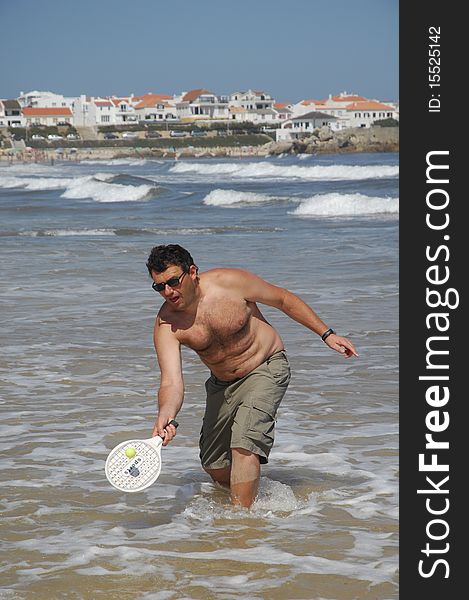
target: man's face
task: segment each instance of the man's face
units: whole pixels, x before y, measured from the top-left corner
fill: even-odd
[[[155,284],[165,285],[161,290],[157,290],[164,299],[173,307],[177,309],[183,309],[191,298],[192,285],[191,282],[191,275],[193,267],[190,268],[189,272],[185,272],[182,267],[175,265],[169,265],[166,270],[160,273],[152,272],[152,278]]]

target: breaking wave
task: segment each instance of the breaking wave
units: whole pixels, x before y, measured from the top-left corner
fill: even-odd
[[[215,176],[226,175],[237,177],[260,178],[264,177],[275,178],[296,178],[310,180],[360,180],[364,179],[397,177],[399,173],[399,166],[379,165],[353,166],[349,165],[329,165],[301,166],[295,165],[281,166],[267,162],[245,163],[218,163],[214,164],[187,162],[180,162],[169,168],[172,173],[190,173]]]
[[[98,202],[113,202],[132,201],[148,199],[162,190],[150,182],[138,185],[125,185],[121,183],[113,183],[119,176],[107,173],[97,173],[93,175],[75,178],[45,177],[0,177],[0,187],[8,189],[22,189],[30,191],[41,191],[63,189],[61,197],[71,199],[81,199],[90,198]],[[138,179],[130,177],[131,181]]]
[[[204,198],[203,203],[207,205],[218,206],[225,206],[237,204],[252,203],[254,204],[271,201],[275,198],[269,195],[251,192],[245,192],[232,190],[216,189],[212,191]]]
[[[330,193],[328,194],[317,195],[303,200],[296,209],[290,213],[294,215],[307,216],[355,216],[385,214],[399,214],[399,199],[388,197],[372,197],[363,195],[358,193],[352,194]]]
[[[93,176],[75,179],[72,183],[68,185],[61,197],[71,199],[81,199],[90,198],[98,202],[116,202],[135,201],[147,199],[154,195],[159,190],[154,186],[146,184],[134,186],[130,185],[125,185],[107,182]]]

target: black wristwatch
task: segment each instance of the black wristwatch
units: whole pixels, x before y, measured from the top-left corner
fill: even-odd
[[[332,328],[329,328],[322,334],[321,338],[324,343],[325,341],[329,335],[334,334],[335,334],[335,332]]]

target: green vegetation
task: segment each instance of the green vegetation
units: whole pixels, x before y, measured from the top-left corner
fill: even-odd
[[[196,120],[191,122],[186,122],[156,121],[153,123],[131,123],[115,125],[102,125],[97,128],[99,133],[116,133],[126,131],[165,131],[169,130],[189,132],[194,130],[205,131],[225,131],[231,133],[247,134],[250,133],[262,133],[262,125],[246,121],[242,122],[235,121],[213,122],[201,122]],[[275,129],[279,125],[265,124],[270,128]]]
[[[59,140],[55,141],[39,140],[28,140],[28,145],[34,148],[41,149],[62,147],[63,148],[69,148],[73,147],[78,149],[91,148],[147,148],[176,149],[193,147],[194,148],[232,147],[253,146],[257,146],[265,144],[271,141],[271,137],[264,134],[244,134],[240,135],[232,135],[224,137],[180,138],[133,139],[125,140],[121,139],[115,140]]]
[[[25,140],[29,143],[33,135],[42,135],[45,139],[49,135],[60,135],[77,134],[76,128],[70,125],[64,126],[53,126],[33,125],[27,128],[21,127],[8,127],[7,130],[14,138],[18,140],[20,139]]]
[[[386,119],[378,120],[373,122],[372,126],[387,127],[398,127],[399,125],[399,121],[393,118],[388,118]]]

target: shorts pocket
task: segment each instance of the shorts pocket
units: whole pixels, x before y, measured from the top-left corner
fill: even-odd
[[[274,359],[269,359],[266,363],[268,369],[275,383],[281,386],[288,385],[291,377],[291,373],[290,366],[288,360],[284,354],[279,355],[273,358]]]
[[[260,399],[255,399],[252,403],[249,413],[248,425],[249,437],[252,439],[257,439],[260,441],[264,441],[264,436],[272,440],[274,439],[275,418],[277,410],[277,406],[273,406],[269,403]]]

